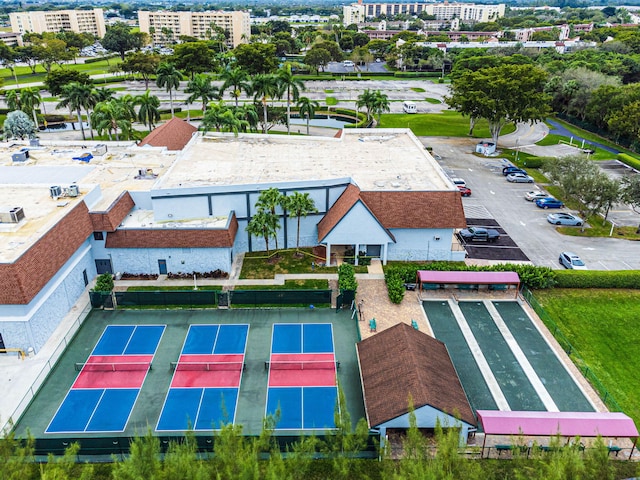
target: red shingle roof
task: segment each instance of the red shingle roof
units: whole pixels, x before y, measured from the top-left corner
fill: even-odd
[[[410,395],[415,409],[428,405],[447,414],[454,415],[471,425],[476,424],[472,410],[449,355],[444,344],[404,323],[400,323],[358,343],[357,347],[361,371],[366,410],[369,426],[373,427],[408,413],[408,403]]]
[[[156,147],[165,147],[171,151],[175,151],[182,150],[191,139],[197,128],[191,125],[187,122],[181,119],[175,117],[152,131],[138,144],[142,146],[148,145]]]
[[[466,228],[466,222],[460,193],[456,191],[364,191],[359,195],[365,203],[386,229],[401,228]]]

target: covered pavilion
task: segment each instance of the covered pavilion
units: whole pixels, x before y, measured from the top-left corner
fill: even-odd
[[[416,283],[418,283],[420,292],[423,290],[431,290],[445,287],[445,285],[456,285],[461,289],[477,288],[481,285],[487,285],[488,289],[493,290],[506,290],[512,286],[516,289],[516,296],[519,289],[520,281],[518,274],[514,272],[486,271],[446,271],[418,270],[416,276]]]

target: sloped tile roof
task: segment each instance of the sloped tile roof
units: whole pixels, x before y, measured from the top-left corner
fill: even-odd
[[[197,128],[191,125],[187,122],[179,118],[175,117],[152,131],[137,145],[142,146],[149,145],[155,147],[165,147],[171,151],[178,151],[183,149],[191,139]]]
[[[408,402],[410,394],[415,409],[428,405],[447,414],[458,416],[461,420],[472,425],[476,424],[473,413],[452,362],[444,344],[404,323],[400,323],[358,343],[357,347],[360,365],[367,416],[369,426],[373,427],[408,413]]]
[[[460,193],[456,191],[364,191],[359,195],[365,203],[386,229],[403,228],[466,228],[466,222]]]
[[[318,241],[321,242],[324,238],[340,221],[360,198],[360,190],[356,185],[350,184],[341,195],[331,208],[327,212],[318,224]]]

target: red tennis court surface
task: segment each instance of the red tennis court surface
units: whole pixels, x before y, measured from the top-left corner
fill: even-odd
[[[93,355],[88,358],[72,387],[75,389],[79,388],[90,389],[101,388],[141,388],[148,371],[151,366],[153,355]]]
[[[313,386],[336,386],[336,369],[335,356],[333,353],[311,354],[272,354],[270,359],[269,368],[269,374],[268,387],[277,387],[294,386],[298,387]]]
[[[244,354],[183,354],[179,358],[170,388],[213,387],[239,387],[243,368]]]

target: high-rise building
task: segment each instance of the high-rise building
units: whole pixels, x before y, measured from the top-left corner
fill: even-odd
[[[103,9],[94,9],[92,10],[68,10],[13,12],[9,14],[11,27],[12,31],[18,33],[36,33],[68,31],[79,33],[89,33],[102,38],[106,32]]]
[[[390,17],[401,14],[412,15],[418,15],[424,13],[435,16],[436,20],[449,20],[457,18],[464,22],[485,22],[494,21],[498,18],[504,16],[505,10],[505,4],[482,5],[470,3],[451,3],[447,2],[439,3],[412,2],[406,3],[364,3],[360,0],[358,2],[343,7],[343,22],[345,26],[355,23],[361,23],[370,18],[374,18],[383,15]]]
[[[216,35],[216,27],[223,29],[227,34],[226,46],[233,48],[242,43],[248,43],[251,33],[249,12],[237,11],[230,12],[220,11],[194,12],[184,11],[174,12],[170,11],[139,11],[138,15],[140,31],[150,35],[154,44],[164,44],[176,42],[182,35],[195,37],[202,40],[214,39]]]

